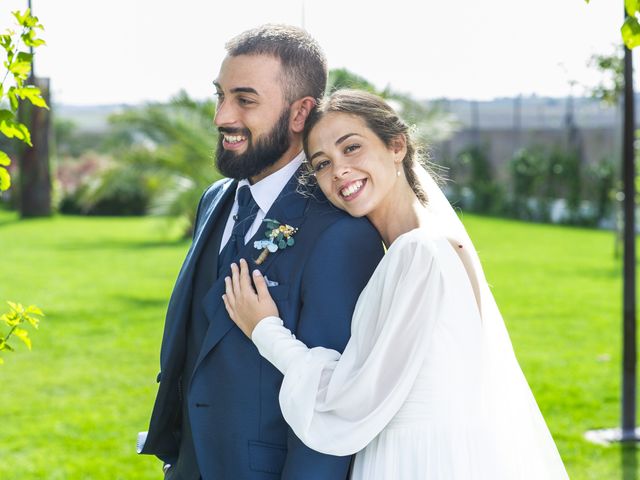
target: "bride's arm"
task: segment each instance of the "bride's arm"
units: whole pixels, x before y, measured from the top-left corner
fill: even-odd
[[[261,354],[285,375],[280,392],[280,404],[284,417],[299,438],[312,449],[332,455],[348,455],[359,451],[378,435],[402,405],[412,387],[424,360],[433,327],[438,316],[439,298],[442,293],[441,271],[432,250],[434,246],[424,242],[406,241],[388,255],[391,255],[361,296],[353,316],[352,335],[341,357],[337,351],[320,347],[310,348],[294,338],[277,317],[263,318],[252,331],[251,336]],[[262,278],[254,276],[259,298]]]

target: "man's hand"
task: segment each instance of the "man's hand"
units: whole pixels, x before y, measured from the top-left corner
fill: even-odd
[[[239,268],[235,263],[231,265],[232,277],[225,277],[226,292],[222,297],[226,308],[230,317],[243,332],[250,338],[255,326],[263,319],[270,316],[278,316],[278,309],[270,294],[265,280],[259,270],[253,270],[253,283],[249,273],[249,267],[245,260],[241,258]]]

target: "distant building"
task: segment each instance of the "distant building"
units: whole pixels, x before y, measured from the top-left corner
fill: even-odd
[[[478,145],[485,148],[499,178],[506,178],[508,174],[507,166],[515,151],[521,148],[539,146],[568,148],[572,145],[579,153],[583,165],[595,164],[607,158],[618,158],[621,146],[621,111],[617,108],[607,106],[596,100],[588,98],[550,98],[533,96],[529,97],[502,98],[489,101],[441,100],[436,102],[443,109],[455,115],[462,126],[449,140],[431,145],[435,162],[445,162],[456,157],[459,152],[467,148]]]

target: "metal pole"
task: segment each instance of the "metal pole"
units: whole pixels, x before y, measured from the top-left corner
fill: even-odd
[[[623,364],[622,387],[622,439],[635,439],[636,414],[636,305],[635,291],[636,287],[635,269],[636,263],[635,240],[635,172],[634,157],[635,125],[632,52],[625,45],[624,50],[624,111],[623,154],[624,226],[624,260],[623,315]]]

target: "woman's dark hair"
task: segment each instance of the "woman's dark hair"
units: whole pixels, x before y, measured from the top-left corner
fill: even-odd
[[[378,96],[364,91],[348,89],[342,89],[334,92],[329,96],[322,100],[306,121],[303,137],[303,144],[305,153],[309,159],[308,142],[309,134],[320,120],[329,113],[344,113],[356,116],[362,119],[370,130],[389,148],[399,136],[405,137],[407,152],[402,162],[405,175],[410,186],[421,203],[427,205],[427,196],[416,174],[416,168],[424,167],[420,158],[418,148],[410,135],[409,127],[399,116],[390,105]]]

